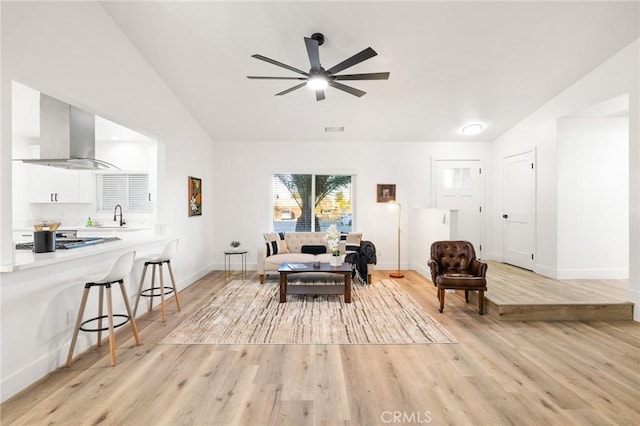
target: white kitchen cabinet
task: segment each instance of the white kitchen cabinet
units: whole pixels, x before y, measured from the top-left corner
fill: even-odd
[[[70,170],[52,167],[38,166],[32,166],[31,170],[29,190],[29,201],[32,203],[91,203],[93,200],[93,174],[89,171],[84,171]]]

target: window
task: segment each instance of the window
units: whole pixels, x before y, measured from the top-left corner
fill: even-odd
[[[444,189],[468,189],[472,188],[471,169],[469,168],[448,168],[444,170]]]
[[[152,212],[152,203],[150,202],[149,183],[149,176],[145,173],[133,173],[111,174],[97,174],[97,210],[103,212],[113,212],[116,205],[120,204],[125,212],[144,213]]]
[[[353,212],[352,197],[353,175],[274,174],[272,182],[273,209],[272,213],[273,231],[278,232],[302,232],[306,231],[323,232],[332,224],[336,224],[340,232],[349,233],[353,227]]]

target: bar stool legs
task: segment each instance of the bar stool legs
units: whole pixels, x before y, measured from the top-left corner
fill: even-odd
[[[130,321],[132,332],[137,346],[140,345],[140,339],[134,317],[131,310],[123,280],[118,281],[123,297],[125,306],[127,311],[127,315],[117,314],[113,314],[113,305],[111,289],[111,283],[86,283],[82,299],[66,363],[67,368],[72,365],[73,355],[78,335],[80,330],[88,332],[98,332],[97,346],[102,346],[102,331],[109,330],[109,340],[110,358],[111,366],[116,365],[115,346],[115,328],[119,327]],[[88,298],[89,292],[92,286],[99,286],[99,316],[82,322],[82,320]],[[107,315],[103,315],[103,295],[106,287]],[[94,329],[85,326],[93,321],[98,321],[98,327]],[[114,317],[125,318],[120,324],[114,324]],[[102,321],[105,317],[108,321],[108,327],[103,329]]]
[[[173,289],[174,289],[175,299],[178,311],[181,311],[180,302],[178,295],[177,287],[176,287],[174,275],[170,262],[167,262],[167,265],[172,283]]]
[[[162,321],[166,323],[166,312],[165,295],[173,293],[178,311],[181,311],[179,296],[171,264],[171,260],[177,250],[178,239],[175,239],[168,242],[163,251],[158,257],[145,261],[144,267],[140,282],[133,312],[135,317],[141,296],[150,298],[149,311],[153,310],[153,298],[159,296],[161,300],[161,309]],[[152,265],[152,270],[151,287],[147,289],[143,290],[144,283],[147,271],[148,265]],[[164,282],[163,267],[164,263],[167,265],[172,283],[172,287],[165,286]],[[159,270],[160,282],[159,286],[156,286],[155,276],[157,267]]]
[[[137,346],[141,344],[134,316],[131,309],[124,284],[124,277],[128,275],[132,268],[135,256],[135,252],[129,252],[119,257],[114,263],[111,269],[107,275],[101,279],[86,283],[81,302],[74,330],[66,363],[67,368],[72,365],[74,351],[77,341],[78,334],[80,330],[87,332],[98,332],[97,346],[101,346],[102,342],[102,331],[109,330],[109,339],[110,359],[111,367],[116,364],[115,348],[116,344],[115,339],[115,329],[125,324],[130,322],[132,331]],[[93,287],[99,287],[99,299],[98,316],[82,322],[90,290]],[[127,314],[114,314],[111,287],[115,283],[119,283]],[[103,316],[104,294],[106,288],[107,314]],[[98,328],[89,328],[87,325],[97,320]],[[114,316],[123,320],[117,324],[114,324]],[[104,328],[102,320],[106,318],[108,322],[108,327]]]
[[[136,315],[140,299],[140,297],[146,297],[150,298],[150,304],[149,311],[153,310],[153,297],[160,297],[161,301],[161,309],[162,321],[166,323],[166,310],[165,295],[173,293],[176,304],[177,310],[181,312],[181,308],[178,291],[170,261],[171,260],[163,260],[157,261],[154,260],[145,262],[141,279],[139,284],[138,291],[134,308],[134,315]],[[144,282],[149,264],[152,268],[151,287],[147,289],[143,290]],[[163,263],[167,265],[172,283],[171,287],[164,285]],[[156,283],[155,279],[156,275],[156,268],[158,270],[160,281],[159,287],[156,287]]]

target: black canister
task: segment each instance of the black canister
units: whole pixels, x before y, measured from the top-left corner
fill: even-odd
[[[34,246],[33,251],[36,253],[40,253],[51,252],[55,251],[56,245],[56,231],[35,231],[34,234]]]

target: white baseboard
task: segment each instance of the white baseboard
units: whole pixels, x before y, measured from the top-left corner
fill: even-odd
[[[29,364],[5,377],[0,384],[0,397],[3,402],[28,387],[40,380],[44,379],[47,375],[64,366],[67,358],[73,332],[73,326],[71,325],[57,335],[51,337],[50,342],[51,343],[39,357]],[[97,343],[97,335],[93,333],[79,333],[74,352],[74,358]]]
[[[66,346],[66,348],[61,347],[49,352],[45,353],[30,364],[4,378],[0,384],[0,397],[3,402],[34,383],[46,376],[64,363],[70,346]],[[84,344],[79,337],[77,344],[76,354],[87,348],[80,347]],[[70,340],[65,343],[71,344]]]
[[[628,270],[622,269],[558,269],[556,275],[556,279],[562,280],[567,279],[628,279]]]
[[[557,279],[557,269],[546,265],[536,264],[533,271],[537,274],[545,276],[550,278]]]
[[[427,279],[431,280],[431,276],[430,269],[422,264],[418,264],[414,263],[414,264],[410,265],[410,269],[415,271],[419,273]]]
[[[240,263],[232,263],[231,266],[227,265],[230,269],[228,270],[235,271],[241,271],[242,269],[242,264]],[[226,270],[225,269],[225,265],[224,263],[222,264],[212,264],[211,266],[211,270],[222,271]],[[249,264],[251,263],[247,263],[246,267],[246,271],[257,271],[257,266],[255,263]]]
[[[194,283],[215,269],[215,264],[209,264],[200,270],[188,276],[181,279],[177,284],[179,289],[182,290]]]
[[[483,254],[482,260],[489,260],[498,262],[502,262],[503,261],[502,256],[502,254],[493,252],[490,252]]]

